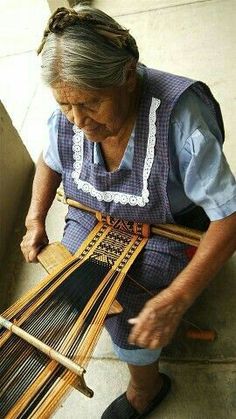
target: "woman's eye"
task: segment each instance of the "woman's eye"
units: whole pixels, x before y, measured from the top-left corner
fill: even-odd
[[[98,108],[99,104],[100,103],[96,100],[97,101],[92,101],[85,104],[84,105],[87,109],[94,110],[96,110]]]

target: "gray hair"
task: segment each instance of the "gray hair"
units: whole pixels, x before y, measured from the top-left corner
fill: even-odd
[[[42,77],[45,83],[51,86],[60,81],[75,85],[81,88],[97,89],[102,88],[120,86],[125,82],[128,68],[133,65],[134,69],[138,61],[139,55],[138,49],[134,38],[130,35],[128,30],[119,25],[115,20],[100,10],[84,5],[80,5],[75,9],[59,8],[50,18],[40,47],[38,53],[42,52]]]

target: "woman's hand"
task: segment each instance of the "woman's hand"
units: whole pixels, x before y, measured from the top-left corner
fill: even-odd
[[[129,342],[139,346],[152,349],[161,347],[167,345],[171,340],[185,311],[189,308],[200,294],[208,285],[213,277],[234,252],[236,248],[236,211],[235,213],[221,220],[211,222],[209,227],[202,240],[193,258],[180,274],[176,277],[169,287],[147,302],[143,309],[137,317],[128,321],[134,325],[129,336]]]
[[[45,224],[43,222],[35,221],[31,221],[27,226],[27,230],[25,235],[22,240],[21,244],[20,244],[22,252],[27,263],[28,262],[37,262],[37,256],[40,251],[44,246],[48,244],[48,239],[45,228]]]
[[[129,343],[145,348],[152,349],[160,348],[166,346],[171,340],[180,322],[183,315],[187,308],[185,303],[181,299],[174,295],[168,287],[146,303],[144,307],[137,317],[129,320],[129,323],[133,325],[133,327],[129,336]]]
[[[61,181],[61,175],[54,171],[44,163],[43,155],[41,153],[36,167],[36,171],[33,183],[32,195],[30,207],[26,219],[26,226],[27,230],[21,244],[21,250],[27,262],[37,262],[37,255],[44,246],[48,244],[48,238],[45,229],[45,220],[49,209],[54,199],[58,187]]]

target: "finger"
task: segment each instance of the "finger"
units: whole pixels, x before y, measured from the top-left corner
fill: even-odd
[[[163,347],[164,345],[165,347],[164,342],[161,342],[160,338],[155,338],[153,339],[149,342],[148,350],[149,349],[153,350],[155,349],[159,349]]]
[[[27,241],[23,240],[22,241],[20,244],[21,249],[24,249],[26,246],[26,242]]]
[[[21,246],[21,251],[24,258],[27,263],[28,261],[28,253],[27,249],[23,246]]]
[[[143,309],[139,314],[137,317],[129,319],[128,322],[131,324],[136,325],[141,324],[139,325],[145,324],[151,320],[153,319],[153,315],[152,311],[151,314],[149,309]]]
[[[164,347],[168,345],[171,341],[173,337],[173,333],[169,332],[168,333],[164,330],[160,330],[160,331],[154,333],[153,335],[150,343],[151,347],[150,349],[152,349],[153,345],[156,349],[156,347]]]
[[[140,334],[140,330],[137,326],[136,324],[131,330],[129,337],[129,341],[131,344],[135,344],[135,343],[137,339]]]
[[[151,334],[153,330],[156,327],[154,322],[146,315],[148,313],[142,312],[138,317],[131,319],[129,319],[129,323],[133,325],[131,332],[132,337],[135,336],[136,336],[143,332],[143,331],[148,329]]]
[[[136,345],[141,347],[146,348],[149,346],[151,338],[151,336],[149,332],[150,331],[144,331],[146,332],[142,332],[139,336],[136,337],[135,342]]]
[[[145,324],[140,324],[142,325],[134,326],[132,329],[129,336],[129,342],[133,344],[136,344],[142,346],[147,344],[152,336],[153,332],[152,329],[147,329],[147,325]]]
[[[24,256],[25,261],[28,263],[30,263],[29,256],[28,257],[28,252],[23,254]]]
[[[41,247],[37,247],[37,248],[30,251],[29,250],[28,257],[28,261],[31,263],[37,263],[38,261],[37,256],[39,253],[42,247],[41,245]]]
[[[138,320],[139,322],[138,318],[130,318],[132,319],[128,319],[128,323],[132,325],[137,324]]]

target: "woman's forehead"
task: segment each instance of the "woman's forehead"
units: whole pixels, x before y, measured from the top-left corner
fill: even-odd
[[[71,85],[69,85],[63,82],[59,82],[52,87],[52,89],[54,96],[58,102],[75,102],[75,103],[79,102],[83,102],[90,101],[94,99],[101,99],[110,96],[111,92],[109,90],[111,89],[87,90],[78,88],[78,87]]]
[[[79,87],[69,85],[63,82],[62,82],[55,84],[52,89],[54,95],[57,100],[62,101],[67,100],[72,101],[76,100],[83,101],[87,100],[97,94],[94,92],[92,92],[78,88]]]

